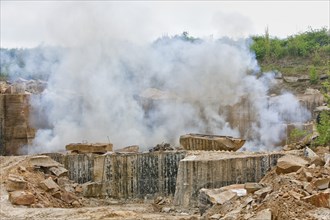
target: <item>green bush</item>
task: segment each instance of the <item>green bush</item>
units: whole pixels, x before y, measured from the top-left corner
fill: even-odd
[[[272,59],[280,59],[288,56],[293,57],[310,57],[311,54],[319,56],[318,52],[319,53],[326,54],[330,55],[330,37],[328,29],[324,28],[319,30],[315,30],[311,29],[305,32],[294,35],[289,37],[285,39],[271,38],[269,36],[268,30],[267,28],[264,36],[252,36],[253,42],[250,49],[256,54],[256,58],[260,61]],[[319,62],[317,56],[315,59],[315,65]]]
[[[317,84],[319,80],[319,76],[314,66],[313,65],[310,69],[309,73],[310,81],[311,84]]]
[[[328,111],[324,111],[320,113],[320,122],[321,123],[317,124],[317,131],[319,132],[319,136],[316,141],[315,143],[318,145],[324,145],[322,146],[329,145],[330,143],[330,112]]]

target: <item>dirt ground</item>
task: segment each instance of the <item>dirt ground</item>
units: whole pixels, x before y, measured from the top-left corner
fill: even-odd
[[[106,202],[95,199],[90,199],[85,201],[83,207],[75,208],[55,208],[51,207],[43,208],[33,208],[26,206],[21,206],[13,205],[9,200],[9,195],[6,189],[5,182],[8,175],[13,173],[20,166],[25,163],[29,156],[0,156],[0,220],[9,220],[31,219],[36,220],[40,219],[44,220],[63,219],[73,219],[77,220],[100,219],[175,219],[179,220],[190,219],[198,219],[199,214],[194,210],[187,211],[171,209],[171,211],[163,212],[156,207],[152,201],[144,202],[143,201],[137,202],[129,202],[123,203],[119,201],[110,200],[109,205],[104,205]],[[85,206],[89,203],[89,207]]]

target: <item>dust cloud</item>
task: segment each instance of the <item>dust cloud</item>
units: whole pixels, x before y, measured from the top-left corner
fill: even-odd
[[[164,36],[152,42],[147,42],[143,39],[155,24],[149,19],[133,10],[129,14],[127,11],[111,9],[107,12],[101,7],[91,7],[86,4],[73,10],[67,7],[55,12],[57,19],[52,18],[54,26],[52,35],[59,45],[66,47],[66,52],[61,59],[55,73],[49,76],[47,89],[41,95],[33,97],[32,104],[38,116],[33,118],[40,128],[37,132],[32,153],[63,150],[65,145],[72,142],[112,142],[116,148],[137,144],[145,150],[163,141],[178,145],[179,135],[193,132],[229,135],[248,139],[247,148],[252,150],[263,149],[272,150],[284,134],[283,123],[309,120],[309,113],[301,107],[293,95],[285,93],[270,100],[268,92],[274,80],[271,72],[261,77],[256,77],[260,71],[254,55],[249,49],[251,41],[247,39],[233,39],[229,37],[220,39],[196,39],[184,34],[172,37]],[[254,116],[247,131],[241,132],[229,118],[230,108],[241,103],[243,99],[247,99],[250,107],[245,111]],[[131,27],[141,27],[141,31],[131,31]],[[233,26],[230,30],[236,30]]]

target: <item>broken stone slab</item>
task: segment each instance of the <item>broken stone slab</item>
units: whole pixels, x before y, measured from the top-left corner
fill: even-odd
[[[244,189],[244,184],[234,184],[230,185],[219,188],[219,191],[225,191],[229,190],[237,194],[238,197],[241,197],[247,195],[247,192],[245,188]]]
[[[51,167],[49,170],[58,177],[67,176],[68,172],[68,170],[63,167]]]
[[[219,204],[221,205],[227,202],[228,201],[232,200],[235,198],[237,198],[237,193],[234,192],[230,190],[224,191],[220,189],[208,189],[202,188],[200,191],[201,198],[202,197],[204,197],[213,204]]]
[[[253,217],[249,219],[253,220],[272,220],[272,214],[271,209],[265,209],[260,211]]]
[[[278,174],[284,173],[289,173],[298,171],[301,167],[305,167],[308,163],[306,160],[298,156],[288,154],[278,159],[277,163],[276,172]]]
[[[139,151],[139,147],[138,145],[134,145],[132,146],[128,146],[121,149],[116,150],[116,152],[125,153],[138,153]]]
[[[6,189],[8,192],[20,190],[25,190],[27,187],[27,183],[24,179],[23,177],[11,174],[10,174],[7,180],[6,185]]]
[[[63,166],[63,165],[55,161],[48,156],[44,155],[39,155],[37,156],[31,157],[29,160],[30,164],[34,166],[35,167],[47,167],[45,168],[54,167],[59,167]]]
[[[72,151],[80,153],[105,153],[109,151],[112,151],[113,147],[113,144],[109,143],[97,143],[93,144],[83,143],[73,143],[66,145],[66,151]]]
[[[315,187],[319,189],[320,190],[324,190],[328,188],[329,188],[330,178],[321,178],[323,179],[318,179],[313,183]]]
[[[214,150],[218,151],[222,150],[229,151],[236,151],[241,148],[244,144],[245,140],[237,138],[234,138],[230,136],[209,135],[203,134],[186,134],[188,135],[184,135],[180,136],[180,145],[186,150],[203,150],[210,151]]]
[[[254,192],[259,190],[265,187],[262,184],[250,182],[248,182],[244,184],[244,188],[246,189],[247,193],[254,193]]]
[[[59,190],[59,186],[55,183],[51,177],[48,178],[43,181],[39,183],[40,187],[46,191],[55,190],[53,191]]]
[[[307,202],[311,204],[316,206],[317,207],[321,207],[330,208],[330,190],[325,190],[327,191],[320,192],[316,194],[302,198],[302,200]]]
[[[266,187],[265,187],[259,190],[254,192],[254,196],[255,195],[262,199],[266,197],[266,195],[272,191],[272,187],[270,186]]]
[[[229,201],[234,200],[232,199],[237,198],[237,194],[236,193],[231,191],[231,190],[224,191],[223,189],[208,189],[202,188],[201,190],[200,188],[198,199],[198,205],[201,216],[202,215],[212,206],[217,204],[222,205]]]
[[[34,203],[35,201],[35,197],[31,192],[21,191],[14,191],[9,193],[9,200],[12,204],[19,205],[30,205]]]

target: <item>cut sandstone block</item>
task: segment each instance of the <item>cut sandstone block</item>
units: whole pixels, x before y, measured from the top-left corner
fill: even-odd
[[[112,151],[113,145],[110,143],[97,143],[93,144],[83,143],[73,143],[66,145],[66,150],[70,151],[74,151],[80,153],[105,153],[109,151]]]
[[[180,137],[180,145],[186,150],[203,150],[210,151],[214,150],[218,151],[222,150],[231,151],[236,151],[241,148],[244,144],[245,140],[228,136],[211,135],[197,134],[188,134]]]

